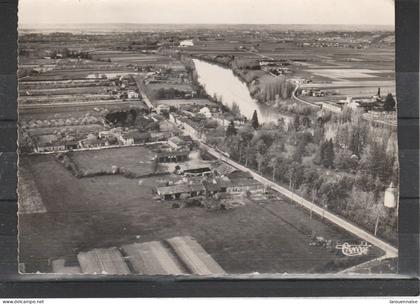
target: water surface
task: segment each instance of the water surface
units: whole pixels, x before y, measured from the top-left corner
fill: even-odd
[[[217,96],[218,99],[221,99],[222,103],[232,109],[233,102],[239,106],[242,115],[246,116],[250,120],[254,111],[256,109],[260,123],[261,122],[277,121],[281,117],[285,118],[284,116],[278,113],[270,106],[259,103],[258,101],[252,98],[247,85],[236,76],[231,69],[226,68],[197,59],[193,59],[197,73],[199,82],[210,96]]]

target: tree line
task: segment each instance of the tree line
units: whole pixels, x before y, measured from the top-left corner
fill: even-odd
[[[337,116],[311,110],[306,114],[294,114],[294,118],[287,121],[281,120],[276,125],[270,124],[261,125],[258,121],[258,115],[255,110],[252,118],[243,126],[238,129],[232,121],[228,126],[223,141],[218,143],[219,148],[229,153],[231,158],[289,188],[306,198],[350,220],[392,242],[396,242],[397,236],[396,225],[397,217],[395,211],[386,209],[383,205],[384,191],[391,181],[398,186],[398,177],[397,140],[395,130],[387,127],[379,127],[361,119],[360,114],[348,110]],[[377,218],[381,220],[375,225]]]

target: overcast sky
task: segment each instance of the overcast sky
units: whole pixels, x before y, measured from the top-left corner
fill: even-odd
[[[390,25],[394,24],[394,4],[392,0],[19,0],[19,24],[57,23],[210,23],[251,24],[383,24]]]

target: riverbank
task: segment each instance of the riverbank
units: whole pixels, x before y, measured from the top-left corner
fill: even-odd
[[[272,104],[265,102],[260,102],[254,98],[249,90],[249,86],[235,74],[233,70],[223,65],[213,63],[188,56],[184,56],[181,60],[186,67],[192,80],[193,85],[196,90],[205,91],[208,99],[220,105],[223,112],[230,112],[240,119],[239,116],[250,120],[253,115],[254,111],[257,111],[258,117],[261,123],[268,122],[272,122],[276,123],[281,118],[286,121],[289,121],[293,118],[280,110],[284,108],[278,106],[278,103]]]
[[[251,97],[261,103],[268,104],[272,103],[276,100],[280,99],[284,100],[292,98],[292,93],[295,88],[295,84],[287,80],[286,76],[274,76],[260,69],[260,65],[258,60],[249,58],[241,59],[234,56],[213,56],[198,54],[194,55],[188,55],[190,58],[204,61],[208,63],[217,65],[223,68],[231,70],[236,77],[247,86]]]

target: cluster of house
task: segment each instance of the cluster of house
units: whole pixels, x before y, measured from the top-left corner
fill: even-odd
[[[333,93],[329,91],[317,89],[302,89],[301,94],[303,96],[321,97],[324,97],[328,95],[332,95]]]
[[[217,106],[206,105],[204,106],[199,106],[192,109],[181,109],[177,112],[169,112],[169,121],[175,124],[186,133],[190,135],[194,138],[199,138],[205,142],[207,135],[214,135],[214,130],[219,126],[227,127],[233,119],[236,126],[244,124],[244,120],[239,120],[229,113],[222,113]]]
[[[265,61],[260,61],[259,64],[262,70],[275,75],[280,75],[291,74],[292,70],[288,67],[290,64],[286,62],[279,62],[272,60],[263,60]]]
[[[151,141],[151,132],[142,132],[138,130],[125,130],[122,128],[116,128],[109,130],[100,132],[96,135],[92,133],[88,134],[84,139],[77,139],[73,137],[60,137],[54,134],[51,134],[38,136],[34,142],[34,152],[38,153],[47,152],[55,152],[79,149],[84,149],[97,148],[111,146],[128,146],[136,144],[142,144]]]
[[[308,42],[298,43],[296,44],[300,47],[304,47],[323,48],[328,48],[332,47],[339,48],[346,48],[361,49],[365,49],[369,47],[370,43],[356,43],[358,42],[353,43],[345,42],[347,43],[339,42],[320,42],[316,41],[318,42]]]
[[[127,75],[123,75],[114,79],[114,83],[116,87],[115,89],[110,89],[109,93],[114,94],[112,95],[117,95],[119,99],[138,99],[140,95],[138,91],[138,89],[136,83],[132,77],[132,76]]]
[[[168,200],[186,199],[199,196],[212,196],[219,193],[224,194],[240,194],[248,192],[253,193],[258,193],[265,192],[266,186],[253,179],[249,174],[238,170],[223,162],[216,161],[194,166],[179,166],[179,174],[183,174],[184,178],[176,183],[156,188],[156,192],[162,200]]]
[[[160,121],[156,119],[150,119],[150,121],[159,122],[159,128],[163,128],[163,131],[151,129],[142,130],[129,128],[118,127],[106,130],[102,130],[97,133],[84,134],[78,133],[73,130],[68,131],[67,135],[53,134],[47,134],[35,136],[29,136],[31,143],[29,149],[35,153],[67,151],[70,150],[96,148],[112,146],[128,146],[140,144],[159,142],[167,142],[168,149],[162,152],[162,161],[164,161],[164,154],[166,153],[168,157],[180,160],[186,157],[188,160],[188,152],[193,148],[194,144],[193,139],[189,136],[182,136],[180,131],[172,128],[167,125],[167,121],[163,119]]]
[[[384,98],[379,95],[373,95],[375,96],[357,97],[359,98],[347,97],[346,99],[338,101],[337,104],[340,105],[345,105],[350,108],[355,109],[360,108],[366,110],[364,111],[369,111],[375,108],[380,108],[382,107],[384,102]]]
[[[180,67],[175,65],[171,66],[168,65],[166,68],[160,68],[152,72],[147,72],[144,82],[146,84],[164,83],[166,84],[170,83],[175,84],[187,84],[191,82],[187,76],[187,72],[183,66]]]
[[[174,163],[185,162],[189,160],[190,151],[194,149],[195,144],[193,140],[189,135],[185,136],[179,135],[181,136],[173,136],[167,140],[167,145],[160,145],[152,149],[156,156],[157,163]]]

